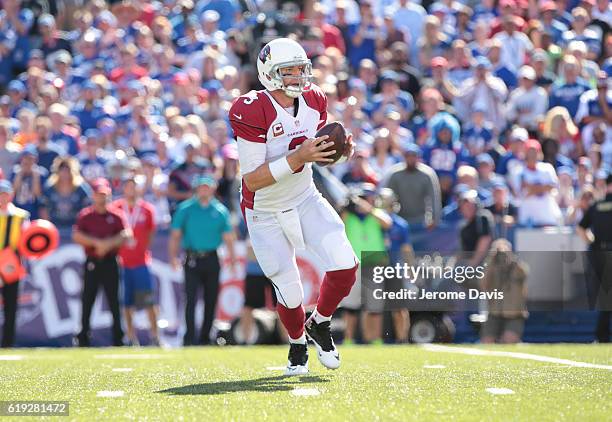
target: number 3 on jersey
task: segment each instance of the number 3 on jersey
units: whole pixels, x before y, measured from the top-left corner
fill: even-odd
[[[293,138],[289,144],[288,150],[293,150],[297,148],[297,146],[301,145],[307,138],[306,136],[298,136],[300,137]],[[301,172],[304,168],[303,164],[302,166],[295,170],[293,173],[294,174]]]

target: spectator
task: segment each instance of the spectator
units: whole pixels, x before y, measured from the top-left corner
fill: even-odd
[[[594,141],[594,134],[600,123],[605,123],[604,137],[606,149],[605,160],[608,166],[612,166],[612,126],[609,124],[612,118],[612,90],[608,82],[608,75],[601,71],[598,75],[597,87],[582,94],[579,101],[578,111],[575,116],[575,121],[582,126],[582,138],[585,149],[588,150]]]
[[[549,108],[553,108],[559,106],[565,107],[573,119],[577,112],[581,95],[585,92],[589,90],[588,84],[579,78],[579,70],[578,63],[575,57],[571,55],[566,55],[561,62],[561,66],[563,74],[563,80],[559,80],[552,88],[549,99]]]
[[[450,47],[451,40],[440,28],[440,18],[430,15],[425,18],[423,36],[418,40],[417,45],[419,53],[419,64],[422,71],[426,71],[428,69],[432,59],[439,56],[445,56]]]
[[[314,3],[313,8],[313,26],[321,29],[323,36],[323,44],[325,48],[332,47],[336,48],[344,55],[346,52],[346,48],[342,34],[339,29],[335,26],[326,22],[325,20],[328,13],[328,9],[320,3]]]
[[[409,144],[404,146],[404,163],[399,163],[390,169],[387,182],[383,185],[391,189],[397,195],[400,206],[399,215],[411,225],[422,227],[433,228],[439,221],[441,209],[441,198],[439,181],[433,169],[420,161],[421,150],[417,145]]]
[[[395,110],[399,112],[403,121],[407,120],[414,110],[415,107],[413,97],[407,92],[401,91],[399,87],[399,76],[393,71],[389,70],[382,73],[380,81],[381,88],[381,92],[372,98],[372,104],[370,112],[373,122],[377,125],[381,124],[385,114],[391,106]]]
[[[565,221],[565,224],[572,226],[576,226],[582,219],[589,208],[595,201],[594,192],[592,186],[585,186],[579,196],[571,206],[567,210]]]
[[[500,42],[501,48],[501,52],[500,60],[502,64],[506,66],[512,71],[518,71],[521,66],[525,63],[525,59],[527,52],[533,50],[533,46],[527,35],[519,30],[520,25],[517,25],[517,20],[515,15],[506,15],[502,21],[503,31],[493,37]]]
[[[169,176],[168,189],[168,198],[172,215],[177,207],[179,202],[191,198],[193,193],[191,184],[195,177],[201,175],[207,170],[207,166],[200,157],[198,157],[197,151],[200,147],[200,142],[196,135],[186,136],[184,151],[185,155],[184,161],[173,169]]]
[[[545,89],[550,92],[551,85],[555,82],[556,76],[554,73],[549,70],[549,61],[547,53],[541,48],[538,48],[532,53],[531,58],[531,64],[534,69],[536,76],[536,85]]]
[[[49,118],[45,116],[38,116],[35,121],[35,129],[37,136],[36,140],[38,156],[39,157],[38,164],[44,168],[49,172],[53,163],[56,158],[65,152],[50,141],[51,122]]]
[[[103,287],[113,318],[112,335],[112,345],[117,346],[123,345],[123,332],[121,326],[119,307],[119,268],[117,260],[118,249],[133,236],[126,226],[122,214],[110,207],[111,186],[106,179],[98,178],[92,183],[93,193],[93,204],[79,212],[73,233],[73,241],[84,248],[87,257],[84,266],[84,274],[82,298],[82,314],[81,329],[74,339],[77,346],[84,347],[90,347],[90,316],[99,288]]]
[[[507,117],[510,124],[516,123],[521,126],[531,131],[536,131],[548,108],[548,96],[546,92],[543,88],[536,85],[536,75],[534,69],[530,66],[522,66],[519,71],[519,87],[510,94],[507,106]]]
[[[410,48],[406,42],[393,42],[390,47],[391,57],[390,66],[391,70],[395,71],[398,76],[400,90],[408,92],[411,95],[413,99],[418,98],[421,88],[420,73],[416,68],[409,64],[411,61],[409,56]]]
[[[489,41],[489,47],[487,57],[491,65],[491,71],[492,75],[501,79],[504,83],[507,89],[514,89],[518,84],[517,71],[510,68],[501,61],[501,41],[494,38]]]
[[[9,120],[0,117],[0,169],[4,177],[12,175],[13,168],[19,159],[20,146],[14,143],[12,140],[10,124]]]
[[[379,193],[378,199],[380,203],[379,207],[387,213],[391,220],[391,226],[386,230],[385,235],[390,264],[394,265],[397,263],[409,263],[413,261],[414,252],[410,243],[410,231],[409,224],[397,214],[399,210],[400,206],[396,196],[390,188],[382,188]],[[408,309],[403,308],[392,311],[392,315],[395,335],[395,342],[400,344],[408,342],[408,338],[410,329],[410,318]]]
[[[240,325],[241,329],[238,333],[243,337],[236,339],[238,344],[254,344],[257,340],[257,335],[256,324],[253,312],[256,309],[261,309],[266,307],[268,301],[267,298],[270,298],[269,305],[276,307],[277,303],[276,292],[270,280],[266,277],[257,261],[246,229],[246,225],[241,224],[241,228],[246,246],[246,274],[244,282],[244,303],[240,317]]]
[[[383,210],[375,207],[376,191],[375,185],[368,183],[364,183],[354,188],[354,193],[350,196],[348,205],[341,213],[348,239],[355,253],[362,261],[366,259],[361,253],[365,251],[383,252],[386,250],[385,246],[384,231],[391,228],[392,222],[388,214]],[[361,280],[358,280],[347,297],[343,300],[340,306],[349,310],[344,317],[346,325],[345,332],[345,341],[353,342],[357,321],[355,312],[361,308]],[[370,307],[369,302],[365,302],[363,325],[363,339],[365,343],[382,343],[382,310],[375,306]],[[379,300],[375,305],[380,305]]]
[[[76,134],[66,123],[66,119],[68,115],[68,108],[63,103],[55,103],[49,107],[48,112],[51,123],[50,140],[64,151],[64,153],[74,156],[78,155],[79,149]]]
[[[52,221],[56,226],[60,234],[60,240],[63,242],[70,240],[72,228],[76,222],[78,213],[83,209],[90,205],[92,196],[90,187],[84,180],[80,173],[80,167],[78,161],[72,157],[56,157],[51,168],[51,173],[44,187],[39,212],[42,219]]]
[[[38,26],[42,39],[41,49],[45,57],[49,56],[52,53],[59,50],[64,50],[71,52],[72,50],[71,46],[67,39],[65,34],[57,30],[55,19],[51,14],[43,14],[38,17]]]
[[[390,141],[390,132],[386,127],[382,127],[375,132],[374,143],[372,147],[373,156],[369,160],[370,165],[376,176],[376,180],[381,180],[391,167],[401,161],[392,152]]]
[[[481,153],[476,158],[478,177],[478,191],[483,191],[483,195],[489,196],[495,184],[502,182],[503,184],[503,179],[495,173],[495,163],[492,157],[486,153]]]
[[[466,124],[462,133],[462,142],[466,149],[469,157],[468,161],[487,151],[493,148],[492,144],[494,135],[494,129],[491,123],[485,120],[486,110],[481,106],[475,107],[471,117],[471,121]]]
[[[13,195],[13,188],[9,182],[5,180],[0,180],[0,250],[6,251],[8,249],[17,254],[19,241],[21,234],[21,228],[29,221],[29,215],[27,211],[17,207],[12,203]],[[6,348],[13,347],[15,334],[16,314],[18,303],[19,280],[12,282],[5,280],[0,277],[0,287],[2,291],[3,309],[3,322],[1,347]],[[3,261],[7,256],[3,254]]]
[[[474,74],[473,77],[466,80],[459,89],[459,92],[454,104],[460,118],[464,123],[468,122],[474,109],[487,110],[485,116],[485,120],[490,121],[498,134],[506,126],[506,120],[503,107],[507,94],[507,90],[503,81],[497,77],[491,75],[490,71],[491,65],[488,59],[480,57],[476,59]]]
[[[419,4],[410,0],[399,0],[392,10],[393,12],[395,26],[406,34],[410,52],[414,52],[411,58],[413,63],[417,63],[416,60],[417,44],[423,34],[424,23],[426,19],[427,14],[424,8]]]
[[[591,29],[587,28],[590,19],[587,11],[581,7],[577,7],[572,10],[572,18],[571,25],[572,29],[565,31],[562,35],[561,45],[564,47],[573,41],[581,41],[585,43],[588,49],[587,58],[594,60],[599,56],[601,43],[601,39],[596,32]]]
[[[481,337],[481,343],[498,343],[512,344],[520,342],[522,337],[526,318],[528,314],[526,306],[527,296],[527,281],[528,268],[512,252],[512,245],[506,239],[499,239],[492,243],[488,259],[488,265],[481,286],[483,291],[488,292],[498,291],[503,293],[504,300],[487,300],[488,316],[482,328]]]
[[[558,187],[558,179],[553,166],[548,163],[542,162],[542,149],[540,144],[537,140],[531,139],[526,143],[525,165],[519,174],[520,186],[520,201],[518,221],[522,226],[535,227],[551,225],[555,226],[560,224],[561,213],[554,196]]]
[[[485,208],[493,215],[495,231],[494,238],[497,239],[502,238],[511,239],[511,231],[516,223],[518,213],[518,209],[510,196],[506,184],[502,181],[496,181],[492,188],[492,204],[491,204]]]
[[[494,232],[493,227],[493,218],[489,211],[483,208],[478,198],[478,193],[471,188],[460,193],[458,200],[459,209],[463,217],[463,221],[459,233],[461,248],[461,264],[475,267],[481,264],[484,260],[491,244]]]
[[[37,164],[38,158],[38,153],[34,145],[27,145],[20,154],[19,164],[14,167],[11,178],[13,184],[14,198],[14,202],[16,206],[29,212],[32,219],[37,219],[39,215],[40,200],[44,184],[49,172]]]
[[[101,148],[99,144],[100,140],[100,132],[96,129],[89,129],[84,133],[85,143],[83,150],[78,157],[82,171],[83,176],[88,183],[98,178],[106,176],[106,167],[108,160]]]
[[[366,59],[375,60],[375,54],[377,42],[381,39],[382,33],[380,24],[377,20],[372,11],[372,4],[370,0],[364,0],[359,5],[361,17],[360,23],[349,26],[349,31],[350,41],[347,47],[349,62],[353,69],[357,69],[362,59]]]
[[[135,309],[146,309],[149,322],[150,336],[150,345],[160,346],[160,340],[157,325],[157,312],[154,295],[153,281],[150,269],[151,261],[151,252],[150,247],[155,233],[154,210],[153,206],[142,199],[144,183],[144,177],[140,175],[134,175],[123,182],[123,197],[114,202],[113,206],[124,213],[124,219],[127,228],[133,235],[119,250],[120,261],[123,269],[122,274],[122,284],[124,313],[126,324],[126,333],[129,344],[136,347],[140,344],[134,328],[133,318]]]
[[[442,198],[442,203],[446,204],[449,198],[455,178],[455,174],[460,163],[464,161],[465,152],[460,141],[460,127],[458,122],[452,115],[445,113],[441,113],[433,118],[430,123],[431,131],[431,138],[424,150],[423,157],[423,161],[435,171],[438,177]]]
[[[155,210],[154,214],[156,227],[160,230],[168,229],[171,220],[168,200],[167,196],[168,182],[168,175],[162,171],[159,164],[159,160],[157,156],[153,154],[146,154],[141,158],[143,174],[145,178],[143,190],[143,196],[144,200],[152,204]]]
[[[376,185],[379,181],[374,170],[372,168],[369,161],[370,155],[370,150],[366,147],[358,147],[355,152],[353,159],[348,164],[348,169],[341,179],[342,183],[346,185],[369,183]]]
[[[182,246],[186,253],[184,266],[186,302],[186,330],[183,343],[187,346],[197,344],[206,345],[210,343],[210,332],[214,318],[219,290],[219,275],[220,267],[216,250],[224,241],[232,268],[236,265],[234,246],[234,237],[228,211],[221,203],[214,198],[216,182],[210,175],[196,177],[193,182],[194,196],[181,204],[172,219],[172,231],[169,246],[169,254],[170,262],[174,269],[178,270],[181,266],[178,259],[179,246],[182,238]],[[196,340],[195,325],[195,309],[197,297],[197,289],[201,283],[204,287],[204,318],[199,338]]]

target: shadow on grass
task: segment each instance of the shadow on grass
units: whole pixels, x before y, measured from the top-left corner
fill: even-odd
[[[287,391],[293,390],[297,386],[307,384],[329,382],[329,378],[318,376],[308,376],[294,377],[280,376],[265,377],[245,380],[215,382],[209,383],[194,384],[157,391],[157,393],[162,393],[170,395],[212,395],[239,392],[264,392]]]

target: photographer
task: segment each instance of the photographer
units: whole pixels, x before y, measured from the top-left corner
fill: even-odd
[[[493,230],[494,225],[491,213],[487,210],[482,208],[476,190],[468,190],[461,193],[459,197],[459,209],[464,219],[463,223],[460,230],[460,241],[464,264],[474,267],[480,265],[486,256],[488,250],[492,240]]]
[[[363,183],[353,191],[349,198],[349,203],[341,214],[345,226],[347,237],[356,255],[362,260],[362,252],[386,252],[384,231],[391,227],[392,221],[387,212],[375,207],[376,191],[375,185],[368,183]],[[345,343],[353,341],[355,329],[357,325],[357,313],[361,307],[361,286],[360,271],[358,271],[357,280],[348,296],[339,305],[345,309],[344,318],[346,330],[344,338]],[[365,311],[363,322],[363,339],[365,343],[376,342],[382,342],[382,314],[378,309],[373,312]]]
[[[526,308],[527,288],[526,281],[528,270],[525,264],[519,261],[512,251],[511,243],[504,239],[498,239],[492,244],[487,264],[487,270],[481,284],[481,289],[486,292],[492,292],[496,290],[503,293],[503,300],[495,299],[489,299],[487,303],[488,311],[488,318],[482,328],[481,337],[481,343],[502,343],[511,344],[521,342],[525,321],[528,315]]]

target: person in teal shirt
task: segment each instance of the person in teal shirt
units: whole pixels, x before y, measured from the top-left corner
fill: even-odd
[[[185,314],[186,322],[186,330],[183,341],[184,345],[209,344],[211,340],[209,336],[215,314],[219,290],[219,281],[220,265],[216,250],[221,244],[225,243],[230,264],[234,268],[236,262],[234,248],[234,242],[235,238],[228,209],[214,197],[217,185],[215,179],[207,174],[194,178],[193,185],[195,195],[179,204],[171,223],[171,235],[169,245],[169,257],[172,267],[177,270],[181,267],[178,257],[180,245],[185,249],[184,271],[186,302]],[[197,288],[202,283],[204,292],[204,318],[199,339],[195,335],[195,308],[197,300]]]

